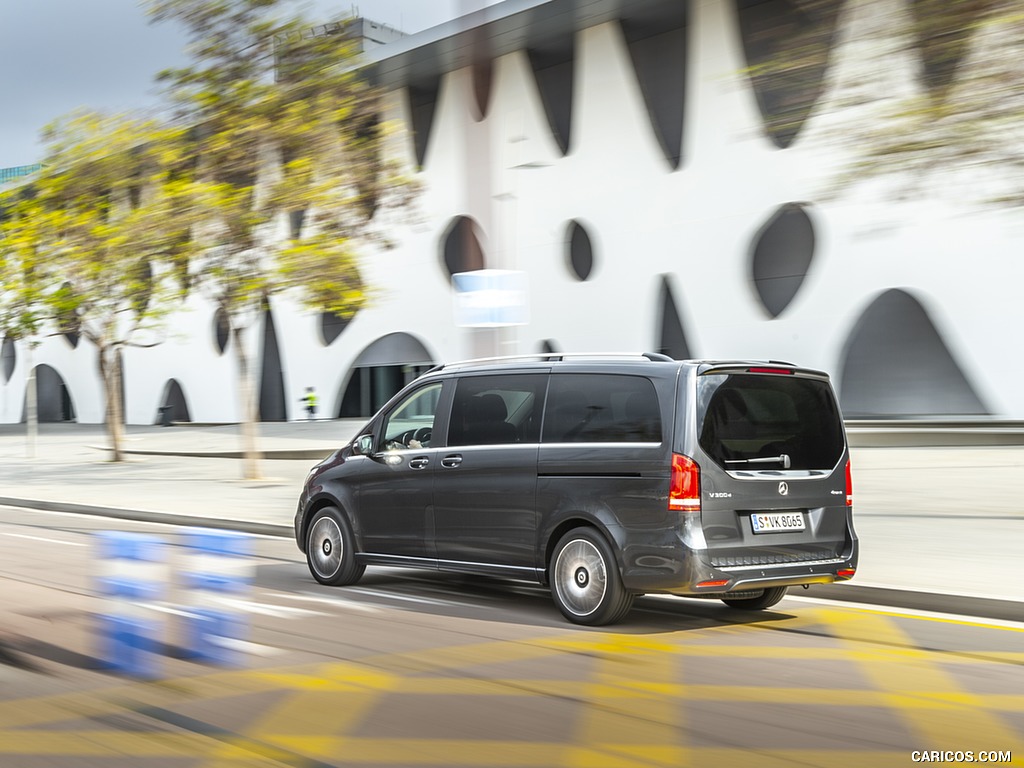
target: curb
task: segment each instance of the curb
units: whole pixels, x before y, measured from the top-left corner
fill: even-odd
[[[875,605],[897,608],[948,614],[954,614],[984,619],[1024,623],[1024,601],[963,595],[933,593],[885,587],[857,585],[853,583],[845,584],[812,585],[805,591],[793,591],[792,595],[803,595],[819,599],[850,603]]]
[[[988,419],[846,419],[845,424],[850,447],[977,447],[1024,446],[1024,421]]]
[[[34,500],[9,497],[0,497],[0,506],[6,506],[44,511],[78,514],[142,522],[194,527],[234,530],[259,535],[287,538],[294,537],[294,531],[291,525],[279,525],[241,520],[205,517],[145,510],[136,510],[88,505],[69,502]]]
[[[150,450],[122,449],[122,454],[128,455],[151,456],[167,456],[201,458],[244,459],[244,453],[236,450],[218,451],[180,450]],[[326,448],[280,449],[260,450],[258,459],[275,460],[298,460],[319,461],[325,459],[337,450],[337,448]],[[108,446],[93,445],[88,447],[101,451],[110,452],[114,450]]]

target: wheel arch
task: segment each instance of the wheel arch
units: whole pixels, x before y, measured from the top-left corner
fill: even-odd
[[[321,494],[315,497],[308,503],[304,512],[301,528],[301,539],[304,551],[310,523],[319,511],[327,507],[335,507],[348,523],[357,544],[361,545],[360,533],[350,512],[344,503],[337,499],[325,494]]]
[[[548,533],[545,544],[543,564],[543,584],[550,584],[550,567],[555,548],[563,536],[568,532],[577,528],[590,528],[595,530],[603,536],[611,548],[621,575],[622,569],[621,551],[617,540],[600,521],[590,517],[581,515],[575,515],[559,521]]]

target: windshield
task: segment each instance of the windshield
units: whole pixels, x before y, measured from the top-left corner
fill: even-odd
[[[698,377],[698,418],[700,447],[718,464],[727,470],[827,470],[835,466],[843,454],[845,442],[841,417],[830,386],[826,381],[791,375],[713,374]]]

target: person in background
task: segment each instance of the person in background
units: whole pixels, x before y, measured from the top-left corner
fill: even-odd
[[[314,387],[306,387],[306,392],[299,402],[304,402],[307,413],[308,420],[313,420],[316,415],[318,398]]]

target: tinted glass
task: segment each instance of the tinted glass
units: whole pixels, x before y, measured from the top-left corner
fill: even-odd
[[[392,410],[386,418],[384,425],[384,450],[429,447],[442,384],[437,383],[417,390],[409,395]]]
[[[698,378],[700,445],[718,464],[728,469],[757,469],[776,470],[784,468],[782,461],[755,462],[749,460],[788,456],[790,469],[831,469],[843,454],[845,443],[841,418],[831,388],[827,382],[790,375],[712,374]]]
[[[662,436],[660,410],[654,384],[648,379],[638,376],[603,374],[554,374],[551,378],[544,426],[543,443],[615,442],[661,442]]]
[[[458,381],[453,402],[447,445],[452,446],[482,445],[538,442],[541,405],[547,376],[543,374],[509,374],[497,376],[464,377]]]

